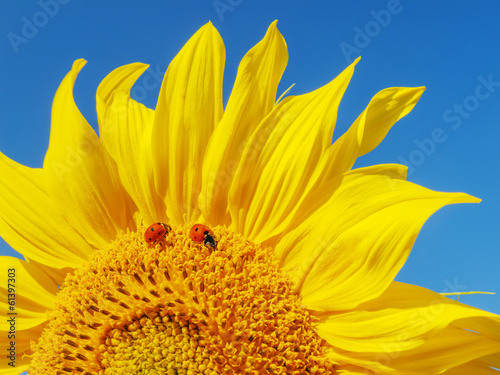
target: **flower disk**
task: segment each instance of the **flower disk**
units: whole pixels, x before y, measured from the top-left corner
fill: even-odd
[[[88,264],[67,277],[58,296],[57,309],[52,312],[50,323],[35,347],[32,368],[33,374],[129,374],[133,373],[162,374],[256,374],[260,373],[315,374],[335,374],[333,366],[323,354],[328,345],[317,335],[315,327],[318,320],[301,305],[300,297],[292,292],[292,285],[274,261],[272,249],[256,245],[241,236],[217,226],[214,231],[219,241],[217,249],[190,241],[187,234],[189,225],[170,232],[162,242],[151,248],[143,240],[142,231],[124,233],[108,247],[94,253]]]

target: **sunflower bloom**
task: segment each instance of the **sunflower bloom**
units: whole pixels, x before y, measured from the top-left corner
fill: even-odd
[[[500,316],[456,302],[423,288],[394,281],[426,219],[440,208],[451,203],[472,203],[480,200],[465,194],[435,192],[406,181],[406,167],[392,164],[352,169],[357,158],[376,148],[393,125],[412,110],[425,88],[392,87],[378,92],[349,129],[331,144],[339,103],[353,74],[357,60],[326,85],[312,92],[276,101],[277,87],[288,60],[286,43],[273,22],[263,39],[243,57],[226,108],[222,103],[222,84],[225,50],[220,36],[210,22],[195,33],[174,59],[166,72],[155,111],[130,98],[131,87],[148,66],[137,63],[120,67],[109,74],[98,87],[96,99],[99,137],[79,112],[71,91],[85,60],[77,60],[58,88],[53,104],[50,140],[42,169],[31,169],[0,154],[0,186],[0,233],[26,260],[2,256],[3,276],[12,271],[17,283],[15,304],[8,303],[9,288],[2,284],[1,310],[15,312],[15,338],[9,340],[10,324],[6,318],[0,322],[2,352],[12,354],[1,365],[0,374],[99,374],[495,374],[500,366]]]

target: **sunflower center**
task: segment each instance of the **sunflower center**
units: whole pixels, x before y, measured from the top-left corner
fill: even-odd
[[[315,332],[316,319],[300,303],[300,297],[293,293],[290,282],[273,260],[273,249],[255,245],[246,239],[223,228],[213,228],[216,245],[193,242],[189,237],[189,226],[172,229],[154,244],[144,242],[144,229],[123,234],[107,248],[96,251],[88,263],[67,277],[59,293],[55,311],[51,312],[49,323],[40,339],[33,347],[32,374],[237,374],[281,373],[292,374],[334,374],[334,367],[324,356],[326,344]]]

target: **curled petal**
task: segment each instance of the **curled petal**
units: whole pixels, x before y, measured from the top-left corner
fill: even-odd
[[[114,130],[114,124],[106,121],[104,117],[108,103],[113,93],[118,90],[129,93],[133,85],[140,76],[148,67],[148,65],[140,63],[134,63],[119,67],[106,76],[99,85],[96,95],[96,107],[99,124],[99,130],[101,137],[109,131],[108,127]]]
[[[77,60],[70,71],[61,84],[54,99],[52,114],[52,125],[48,151],[45,158],[43,167],[47,174],[47,186],[53,200],[66,214],[66,220],[81,233],[88,242],[96,247],[103,246],[113,240],[118,232],[132,225],[133,221],[132,213],[135,208],[120,182],[115,162],[110,156],[99,138],[81,114],[74,101],[72,91],[77,74],[85,64],[85,60]]]
[[[329,147],[320,161],[314,175],[312,176],[310,186],[310,194],[315,194],[314,190],[330,179],[350,170],[358,157],[364,155],[378,146],[395,123],[411,111],[424,91],[426,87],[393,87],[379,91],[372,99],[366,108],[346,132]]]

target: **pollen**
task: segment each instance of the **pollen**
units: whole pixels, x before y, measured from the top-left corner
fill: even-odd
[[[208,375],[225,374],[336,374],[335,367],[326,357],[327,343],[318,336],[315,329],[318,319],[303,307],[299,296],[294,293],[290,281],[279,268],[273,257],[273,249],[254,244],[243,237],[222,227],[212,228],[218,244],[216,248],[189,239],[189,225],[172,229],[157,244],[147,244],[144,240],[144,227],[136,232],[124,233],[107,247],[95,252],[88,263],[67,276],[57,297],[56,309],[51,312],[49,322],[38,342],[32,343],[33,357],[30,374],[165,374]]]

